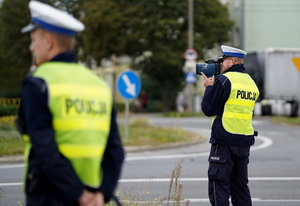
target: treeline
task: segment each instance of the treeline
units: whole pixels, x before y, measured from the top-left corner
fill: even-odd
[[[109,58],[113,56],[129,55],[133,60],[133,69],[142,71],[144,78],[154,81],[148,89],[147,84],[143,84],[143,89],[150,93],[149,89],[155,85],[160,92],[159,98],[163,101],[166,109],[170,106],[178,90],[181,90],[184,85],[184,75],[182,69],[184,62],[183,54],[187,47],[188,23],[188,0],[82,0],[42,0],[44,2],[68,11],[85,23],[86,28],[82,33],[78,34],[76,51],[80,60],[84,61],[89,54],[100,64],[102,58]],[[0,9],[0,95],[10,93],[8,96],[18,93],[22,79],[31,65],[32,58],[28,49],[30,42],[30,35],[20,33],[21,28],[28,24],[30,20],[30,15],[28,7],[29,0],[3,0]],[[229,37],[228,31],[232,28],[233,23],[229,18],[227,7],[223,5],[217,0],[194,0],[194,48],[199,52],[199,59],[203,59],[203,51],[213,48],[217,44],[228,41]]]

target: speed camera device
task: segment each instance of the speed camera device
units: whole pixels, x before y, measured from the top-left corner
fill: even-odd
[[[220,75],[221,71],[221,68],[220,63],[222,62],[223,58],[218,58],[217,60],[211,59],[206,60],[205,63],[197,63],[196,66],[196,73],[197,75],[201,75],[201,71],[202,72],[208,77],[216,76]]]

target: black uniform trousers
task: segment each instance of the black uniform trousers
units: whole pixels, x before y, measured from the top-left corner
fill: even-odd
[[[250,151],[250,147],[242,147],[212,144],[210,153],[209,158],[209,167],[208,171],[209,185],[208,187],[209,197],[212,206],[229,206],[229,199],[231,196],[231,201],[233,206],[252,206],[250,192],[248,185],[248,167]]]

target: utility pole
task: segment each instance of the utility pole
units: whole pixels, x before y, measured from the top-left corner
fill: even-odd
[[[193,4],[193,0],[188,0],[188,48],[193,48],[193,41],[194,25],[194,16],[193,18],[194,14],[192,13],[194,13],[193,9],[194,5]]]
[[[188,0],[188,45],[188,49],[193,49],[193,45],[194,25],[194,12],[193,10],[194,4],[193,0]],[[186,89],[187,97],[187,110],[188,112],[192,112],[193,110],[193,84],[191,83],[187,83]],[[193,67],[189,67],[188,70],[188,72],[196,72],[192,70]]]

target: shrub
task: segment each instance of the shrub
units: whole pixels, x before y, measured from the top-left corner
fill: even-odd
[[[16,90],[2,91],[0,93],[0,97],[7,98],[19,98],[20,96],[21,90],[19,89],[14,89]]]
[[[159,100],[149,100],[148,103],[148,109],[146,110],[141,110],[143,109],[139,108],[138,101],[136,100],[132,100],[134,101],[130,101],[129,106],[130,113],[131,112],[162,112],[163,110],[163,105],[161,101]],[[114,103],[114,105],[119,114],[125,112],[125,103],[123,102],[116,102],[118,103]]]
[[[7,130],[5,131],[11,130],[15,130],[14,118],[15,120],[16,116],[7,116],[5,117],[0,117],[0,130]]]
[[[15,115],[17,115],[19,107],[16,105],[10,104],[12,105],[4,105],[0,104],[0,117]]]
[[[149,100],[148,110],[151,112],[162,112],[163,110],[163,105],[161,100],[151,100],[150,102]]]

